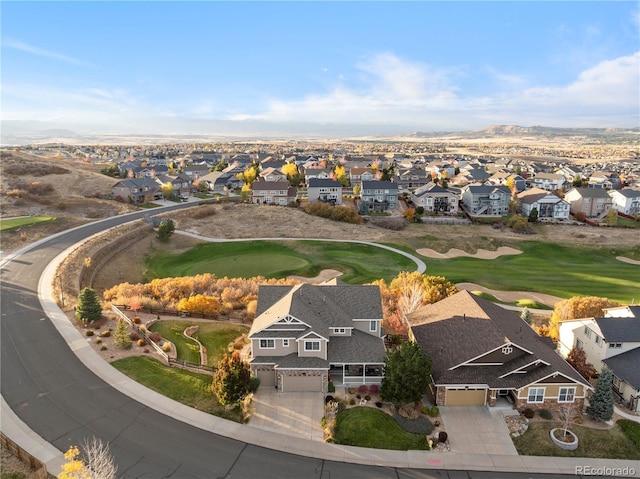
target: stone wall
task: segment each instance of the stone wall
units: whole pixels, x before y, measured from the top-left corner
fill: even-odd
[[[560,413],[566,406],[573,406],[576,415],[581,415],[584,408],[584,398],[576,398],[573,403],[558,403],[556,399],[545,399],[543,403],[528,403],[526,398],[516,400],[516,409],[522,413],[525,409],[530,409],[537,411],[544,409],[550,410],[556,414]]]

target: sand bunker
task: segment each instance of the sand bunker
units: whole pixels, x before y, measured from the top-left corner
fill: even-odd
[[[337,277],[343,274],[343,273],[337,270],[329,269],[325,269],[320,272],[316,277],[312,278],[308,278],[301,276],[296,276],[294,275],[288,276],[288,279],[293,279],[301,282],[315,284],[322,283],[329,280]]]
[[[474,254],[467,253],[462,250],[453,248],[446,253],[439,253],[431,249],[426,248],[417,250],[418,253],[426,257],[437,259],[449,259],[462,256],[488,260],[496,258],[503,255],[512,255],[521,254],[522,251],[509,247],[500,247],[495,251],[480,249]]]
[[[640,265],[640,261],[631,259],[631,258],[626,257],[622,256],[617,256],[616,259],[622,262],[635,265]]]

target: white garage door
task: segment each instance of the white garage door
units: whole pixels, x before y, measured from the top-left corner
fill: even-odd
[[[485,405],[486,389],[447,389],[445,403],[446,406],[466,406]]]
[[[322,376],[284,376],[283,381],[283,392],[322,392]]]

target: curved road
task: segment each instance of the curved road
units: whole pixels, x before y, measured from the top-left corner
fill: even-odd
[[[39,280],[49,263],[70,246],[95,233],[149,214],[145,211],[112,218],[73,229],[34,244],[2,263],[0,339],[0,372],[3,406],[11,407],[11,414],[2,413],[4,425],[14,414],[28,427],[60,451],[66,451],[69,446],[82,444],[85,438],[96,436],[108,442],[119,468],[118,475],[125,478],[304,478],[405,478],[458,477],[461,472],[427,469],[408,469],[368,465],[384,459],[384,452],[357,448],[341,448],[322,443],[313,444],[316,453],[308,455],[329,457],[335,460],[307,457],[265,448],[225,437],[180,421],[122,393],[88,369],[72,350],[86,345],[68,344],[45,313],[37,295]],[[248,428],[216,419],[222,433]],[[465,477],[486,477],[487,473],[466,471]],[[412,459],[412,452],[403,453],[409,459],[405,464],[427,464]],[[296,440],[292,442],[290,449],[303,453]],[[165,208],[161,211],[191,206],[183,204]],[[492,472],[490,477],[501,477],[502,473]],[[348,460],[362,464],[340,462]]]

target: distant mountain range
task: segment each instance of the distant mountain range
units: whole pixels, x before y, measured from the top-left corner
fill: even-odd
[[[427,132],[417,131],[408,133],[405,127],[390,125],[330,124],[287,122],[274,122],[255,120],[238,121],[222,120],[190,120],[180,123],[180,129],[174,124],[165,124],[164,132],[142,131],[115,131],[109,132],[96,128],[93,132],[85,125],[60,125],[54,122],[1,120],[1,146],[53,143],[82,144],[103,143],[107,144],[128,143],[148,144],[157,143],[221,141],[227,140],[238,141],[290,139],[365,138],[369,140],[398,140],[409,138],[468,140],[484,138],[517,137],[548,139],[572,138],[638,141],[640,128],[558,128],[539,126],[525,127],[513,125],[493,125],[480,130]]]
[[[480,130],[452,132],[413,132],[407,135],[407,137],[421,138],[435,138],[448,137],[464,139],[492,138],[503,137],[527,137],[550,138],[571,137],[598,138],[627,137],[632,136],[637,139],[640,132],[640,127],[630,128],[559,128],[539,126],[525,127],[514,125],[493,125]]]

